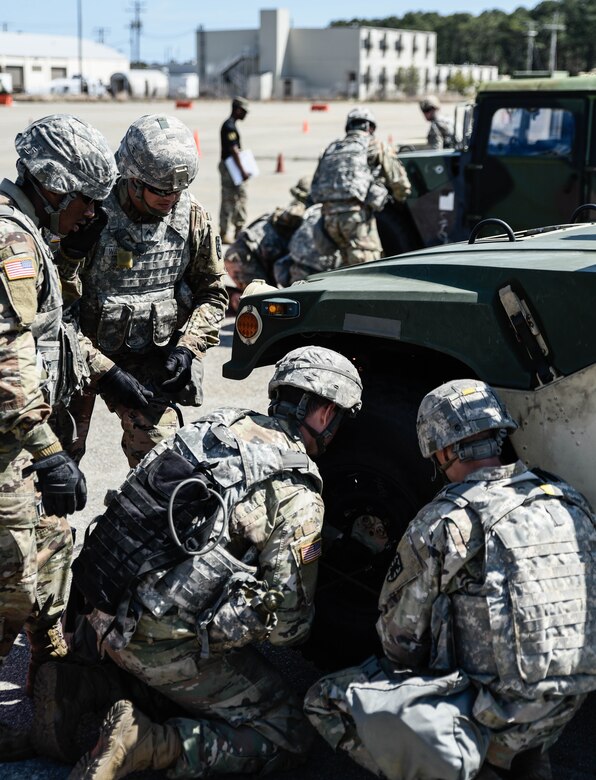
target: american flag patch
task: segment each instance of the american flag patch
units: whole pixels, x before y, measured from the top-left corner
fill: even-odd
[[[311,563],[318,559],[321,555],[322,549],[322,542],[320,538],[310,543],[300,547],[300,557],[303,564]]]
[[[4,261],[4,270],[9,281],[27,278],[35,278],[35,270],[32,256],[15,258]]]

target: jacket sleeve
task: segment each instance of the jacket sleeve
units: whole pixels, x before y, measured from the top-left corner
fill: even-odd
[[[396,152],[392,146],[381,144],[379,152],[379,161],[384,179],[389,190],[397,202],[403,202],[411,193],[411,185],[406,171],[403,165],[398,158]]]
[[[203,357],[207,349],[219,343],[219,328],[228,304],[228,297],[223,280],[224,270],[220,238],[215,230],[209,214],[193,198],[191,208],[190,245],[191,255],[190,262],[184,276],[193,296],[193,309],[178,344],[187,348],[199,358]]]
[[[38,250],[33,239],[24,232],[14,230],[0,237],[0,431],[1,441],[0,454],[7,454],[22,446],[32,453],[38,452],[56,444],[57,438],[46,422],[51,410],[43,396],[40,371],[38,367],[35,344],[31,330],[31,326],[37,312],[39,291],[43,282],[43,264],[38,255]]]
[[[235,508],[235,521],[241,534],[255,545],[259,552],[259,578],[266,580],[270,588],[280,591],[284,597],[282,605],[277,612],[278,622],[269,638],[270,643],[277,645],[292,645],[304,641],[308,635],[314,616],[314,599],[318,569],[318,559],[321,553],[321,531],[323,520],[323,503],[321,497],[304,481],[273,479],[265,488],[254,491]]]

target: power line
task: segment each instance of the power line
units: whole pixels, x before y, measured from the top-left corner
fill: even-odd
[[[133,12],[134,16],[129,25],[130,33],[131,62],[140,62],[140,41],[143,24],[141,18],[141,12],[145,11],[143,0],[134,0],[133,8],[128,10]]]

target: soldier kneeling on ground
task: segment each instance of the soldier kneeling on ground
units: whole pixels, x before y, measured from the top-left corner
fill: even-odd
[[[325,451],[345,414],[354,415],[361,407],[362,382],[351,361],[330,349],[308,346],[291,351],[277,363],[269,388],[269,416],[242,409],[220,409],[179,430],[174,438],[158,444],[132,472],[87,539],[73,569],[74,588],[85,597],[87,617],[79,623],[78,637],[85,627],[112,665],[45,664],[37,680],[31,740],[38,753],[71,762],[82,754],[76,737],[85,713],[109,709],[94,748],[79,761],[69,777],[102,780],[124,777],[142,769],[169,769],[173,777],[204,777],[213,773],[263,773],[300,764],[305,758],[313,733],[302,711],[302,703],[254,644],[267,638],[273,645],[292,646],[306,639],[312,622],[323,513],[321,477],[313,460]],[[123,670],[136,681],[132,692],[123,680]],[[169,704],[161,711],[156,696]]]
[[[455,380],[432,391],[422,401],[416,422],[422,455],[433,460],[450,483],[413,519],[399,545],[382,589],[377,627],[386,657],[323,678],[306,693],[306,715],[332,747],[342,750],[374,774],[393,780],[408,778],[500,780],[550,780],[552,776],[547,752],[590,692],[596,688],[596,648],[592,639],[596,613],[596,519],[586,499],[563,480],[535,469],[530,470],[520,461],[505,466],[499,453],[508,432],[518,428],[491,388],[478,380]]]

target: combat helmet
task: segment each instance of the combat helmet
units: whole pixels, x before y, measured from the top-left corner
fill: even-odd
[[[347,116],[345,129],[347,133],[352,129],[367,129],[372,126],[373,130],[376,129],[377,123],[374,115],[371,110],[365,107],[360,106],[350,110]]]
[[[169,193],[183,190],[189,187],[198,173],[198,154],[195,142],[190,129],[175,117],[158,114],[150,114],[141,117],[131,124],[120,144],[116,154],[116,161],[121,175],[128,179],[135,179],[157,190]]]
[[[361,408],[362,381],[355,366],[343,355],[330,349],[311,345],[298,348],[288,353],[276,363],[275,370],[268,387],[270,401],[269,414],[292,417],[307,428],[316,441],[321,454],[338,426],[344,413],[354,416]],[[315,395],[335,403],[339,411],[326,429],[321,432],[314,431],[305,421],[309,398]],[[291,387],[303,392],[297,404],[281,399],[279,391],[284,387]]]
[[[440,110],[440,101],[434,96],[430,95],[424,97],[419,103],[421,111],[424,112],[432,110]]]
[[[439,451],[452,444],[456,455],[462,461],[488,458],[500,454],[502,444],[508,431],[513,431],[518,427],[492,388],[482,381],[471,379],[458,379],[446,383],[433,390],[424,397],[419,407],[417,419],[417,430],[419,445],[423,457],[429,458]],[[492,432],[489,436],[469,441],[463,440],[484,432]]]
[[[50,216],[50,230],[57,235],[60,214],[79,193],[92,200],[104,200],[111,191],[117,175],[117,170],[112,152],[104,136],[97,130],[79,118],[66,114],[53,114],[35,121],[16,136],[15,145],[18,155],[17,168],[19,175],[18,184],[28,179],[43,202],[45,210]],[[50,191],[64,196],[56,208],[49,202],[38,185]]]
[[[295,185],[290,188],[290,193],[294,198],[302,203],[306,204],[309,197],[312,181],[312,176],[306,175],[300,178]]]

